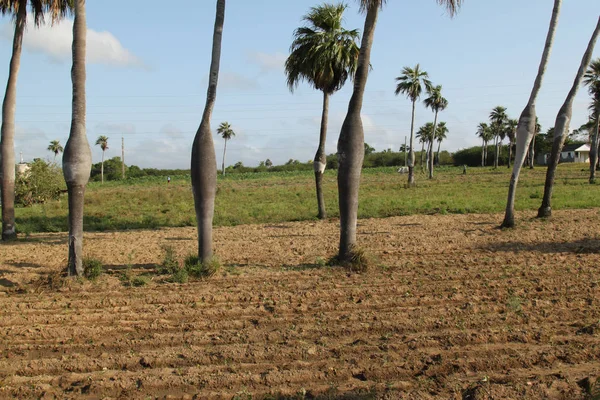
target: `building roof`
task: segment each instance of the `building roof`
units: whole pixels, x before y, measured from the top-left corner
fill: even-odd
[[[582,152],[588,151],[589,153],[590,149],[589,145],[585,144],[577,143],[579,144],[570,144],[563,146],[561,152],[579,152],[584,151]]]

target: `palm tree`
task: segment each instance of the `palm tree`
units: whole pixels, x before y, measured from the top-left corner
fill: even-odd
[[[361,11],[366,13],[365,22],[352,94],[349,102],[348,111],[342,126],[337,146],[338,158],[338,190],[340,214],[340,245],[338,259],[343,262],[351,261],[356,240],[356,232],[358,208],[358,198],[361,170],[364,157],[364,132],[361,117],[361,111],[370,63],[370,56],[378,14],[386,0],[359,0]],[[441,4],[445,4],[450,13],[454,15],[463,0],[436,0]],[[411,152],[413,152],[413,147],[411,142]]]
[[[74,15],[72,57],[73,62],[71,76],[73,89],[72,110],[72,118],[69,138],[65,146],[63,158],[63,173],[67,186],[68,191],[69,247],[67,271],[69,275],[83,276],[84,271],[82,263],[83,257],[83,217],[85,188],[89,179],[92,160],[91,151],[86,134],[86,70],[85,66],[86,54],[86,36],[87,32],[85,0],[74,0]]]
[[[325,145],[326,141],[329,104],[329,97],[344,86],[348,78],[353,77],[357,67],[359,48],[357,42],[359,38],[358,30],[347,30],[342,27],[343,14],[347,7],[343,4],[324,4],[319,6],[311,8],[309,13],[302,18],[308,25],[297,29],[294,33],[294,40],[290,49],[291,53],[285,64],[288,86],[291,92],[304,80],[311,84],[314,88],[323,92],[323,101],[319,143],[314,159],[313,168],[314,168],[318,208],[318,217],[322,219],[326,218],[326,210],[322,185],[323,174],[326,167]]]
[[[424,170],[424,164],[425,146],[427,145],[428,149],[433,136],[433,123],[427,123],[420,127],[416,133],[415,136],[419,143],[422,143],[422,149],[420,153],[420,165],[423,172]]]
[[[445,122],[440,122],[437,127],[436,132],[435,138],[438,143],[437,155],[436,157],[438,167],[440,164],[440,150],[442,141],[446,139],[447,138],[447,134],[449,131],[447,127]]]
[[[599,16],[597,24],[584,54],[571,89],[558,113],[555,124],[554,138],[553,142],[552,151],[546,175],[543,201],[538,211],[538,217],[549,217],[551,214],[551,201],[556,169],[560,158],[561,150],[569,133],[569,125],[572,115],[572,108],[575,96],[584,76],[584,74],[591,60],[596,41],[600,32],[600,18]],[[591,169],[595,171],[595,159]],[[593,175],[589,179],[593,183],[592,179]]]
[[[498,166],[499,154],[499,147],[501,143],[505,136],[506,130],[505,126],[507,122],[508,118],[506,112],[506,108],[501,106],[496,106],[492,111],[489,116],[490,120],[490,125],[495,141],[495,151],[494,166],[495,170]]]
[[[27,22],[27,6],[31,7],[35,27],[43,23],[45,13],[51,14],[53,23],[65,16],[70,9],[70,0],[1,0],[0,5],[0,14],[13,16],[15,23],[12,51],[12,56],[10,61],[8,79],[2,106],[2,119],[0,131],[0,202],[2,206],[2,240],[11,240],[16,238],[14,203],[15,191],[15,168],[14,145],[17,85],[22,48],[22,44]]]
[[[433,148],[435,137],[437,134],[437,127],[438,113],[446,109],[448,105],[448,101],[443,97],[441,93],[442,89],[442,85],[432,86],[430,85],[427,89],[428,96],[424,101],[425,106],[431,109],[434,113],[434,121],[432,129],[432,132],[435,132],[429,144],[428,159],[429,179],[433,179],[433,168],[434,164],[433,155]]]
[[[222,122],[217,130],[217,133],[221,135],[221,136],[224,140],[224,148],[222,164],[222,174],[224,177],[225,173],[225,161],[226,147],[227,141],[234,137],[236,135],[231,126],[228,122]]]
[[[600,120],[600,58],[590,63],[590,65],[585,74],[583,80],[584,85],[588,86],[588,91],[592,98],[592,102],[590,106],[590,110],[593,118],[596,122],[596,126],[592,135],[590,155],[590,175],[589,182],[594,184],[596,176],[596,166],[598,159],[599,140],[598,140],[600,132],[598,124]]]
[[[411,186],[415,184],[414,173],[414,165],[415,157],[413,149],[414,141],[414,131],[415,109],[416,103],[419,99],[424,89],[428,91],[432,86],[431,82],[428,78],[428,74],[426,71],[422,71],[418,63],[414,68],[404,67],[402,71],[402,75],[396,78],[397,84],[395,91],[395,95],[404,94],[412,103],[411,125],[410,144],[410,148],[408,165],[409,169],[408,180],[408,185]]]
[[[503,227],[514,227],[514,209],[516,190],[521,169],[524,162],[526,150],[530,143],[533,134],[535,130],[536,114],[535,103],[541,87],[544,73],[548,63],[556,29],[562,0],[554,0],[553,10],[543,52],[535,81],[528,102],[520,116],[516,134],[517,140],[516,153],[515,160],[509,186],[506,210],[504,219],[501,225]]]
[[[108,148],[108,137],[102,135],[97,138],[95,145],[99,145],[102,150],[101,172],[101,181],[103,184],[104,180],[104,173],[103,175],[104,167],[104,162],[105,152]]]
[[[512,153],[513,146],[516,138],[516,131],[518,123],[518,120],[514,119],[508,119],[506,126],[506,135],[509,139],[509,150],[507,168],[510,168],[511,165]]]
[[[198,260],[203,263],[208,262],[212,259],[212,227],[214,212],[214,204],[216,192],[216,178],[217,174],[216,159],[210,125],[210,121],[216,98],[221,52],[221,47],[225,15],[226,0],[216,0],[216,12],[208,87],[207,92],[207,98],[200,125],[193,141],[191,159],[191,177],[197,221],[198,237]]]
[[[493,140],[493,135],[491,129],[487,123],[481,123],[478,125],[478,129],[477,133],[478,137],[482,139],[482,167],[485,167],[487,164],[487,148],[489,141]]]
[[[59,153],[63,152],[63,147],[58,140],[54,140],[50,142],[50,144],[47,149],[48,150],[54,153],[54,161],[56,161],[56,158]]]
[[[542,128],[539,122],[539,118],[536,115],[536,120],[532,137],[528,150],[528,155],[529,167],[530,169],[534,169],[535,159],[535,144],[537,135],[541,132]]]

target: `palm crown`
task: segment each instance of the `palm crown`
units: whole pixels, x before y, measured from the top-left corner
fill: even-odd
[[[585,74],[584,73],[583,84],[588,87],[589,93],[593,95],[596,92],[600,92],[600,58],[591,62]]]
[[[61,19],[72,11],[73,7],[73,0],[29,0],[27,1],[32,11],[34,24],[38,26],[44,22],[44,14],[50,14],[52,23],[53,23]],[[21,1],[17,0],[0,0],[0,15],[11,15],[16,16],[18,12]]]
[[[95,144],[100,146],[103,152],[104,151],[108,149],[108,137],[106,136],[100,135],[102,136],[99,136],[95,143]]]
[[[458,11],[464,0],[436,0],[438,4],[446,6],[447,9],[450,14],[453,15]],[[387,0],[359,0],[360,8],[363,12],[367,10],[372,7],[383,7]]]
[[[477,135],[483,140],[487,142],[491,140],[493,136],[489,126],[487,123],[479,123],[478,128]]]
[[[436,131],[435,138],[437,142],[441,142],[447,138],[446,134],[449,132],[445,122],[439,122],[438,127],[437,125]]]
[[[228,122],[222,122],[219,126],[217,130],[217,132],[224,140],[228,140],[235,136],[235,133]]]
[[[416,102],[420,98],[424,86],[427,91],[432,87],[431,81],[428,78],[428,74],[426,71],[422,71],[418,63],[414,68],[404,67],[402,71],[402,75],[395,79],[398,83],[395,92],[396,95],[403,94],[407,96],[412,102]]]
[[[427,88],[427,92],[429,96],[424,101],[425,106],[435,112],[443,111],[448,105],[448,101],[443,97],[441,93],[442,88],[441,84],[436,86],[431,86]]]
[[[52,141],[51,141],[49,146],[48,146],[47,150],[54,152],[55,155],[57,155],[64,150],[63,147],[58,140],[54,140]]]
[[[347,6],[343,4],[324,4],[311,8],[308,14],[302,18],[308,25],[298,28],[294,33],[294,40],[290,49],[290,55],[286,61],[285,66],[288,86],[292,92],[304,79],[317,89],[330,94],[342,88],[348,78],[352,78],[357,68],[359,49],[357,42],[359,38],[358,30],[347,30],[342,27],[343,13]]]
[[[433,123],[429,122],[419,128],[420,129],[416,132],[415,137],[422,143],[426,143],[432,141],[434,136],[433,131]]]

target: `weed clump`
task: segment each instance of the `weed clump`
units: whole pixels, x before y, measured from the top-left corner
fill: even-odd
[[[212,277],[220,268],[220,264],[218,260],[214,258],[207,262],[200,262],[198,256],[194,255],[188,255],[184,261],[184,268],[191,277],[200,279]]]
[[[373,261],[366,251],[358,247],[354,247],[350,252],[349,258],[345,259],[340,259],[338,254],[329,260],[328,264],[331,266],[339,266],[347,269],[351,272],[358,273],[362,273],[366,272],[373,265]]]
[[[104,271],[102,262],[100,260],[92,258],[84,258],[82,262],[84,270],[84,277],[89,280],[92,281],[96,280]]]
[[[165,252],[159,273],[164,274],[173,274],[177,272],[181,269],[174,249],[172,246],[165,245],[162,248]]]

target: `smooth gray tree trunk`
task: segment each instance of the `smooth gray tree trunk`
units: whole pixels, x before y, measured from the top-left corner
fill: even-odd
[[[511,140],[509,140],[509,144],[508,159],[507,168],[510,169],[511,165],[512,153],[513,141]]]
[[[436,156],[437,161],[436,162],[437,166],[440,166],[440,153],[441,145],[441,141],[438,141],[437,158]]]
[[[322,184],[324,172],[326,168],[326,161],[325,146],[326,140],[328,119],[329,103],[329,95],[325,90],[323,93],[323,105],[321,123],[318,149],[315,155],[313,164],[315,177],[316,191],[318,207],[318,218],[323,219],[327,218],[326,209]]]
[[[209,84],[207,92],[207,99],[200,125],[193,142],[191,160],[191,177],[197,221],[198,237],[198,257],[202,263],[210,261],[213,255],[212,246],[212,226],[214,214],[214,204],[216,192],[217,165],[213,139],[210,125],[210,121],[216,98],[221,52],[221,47],[225,14],[225,0],[217,0],[209,80]]]
[[[425,146],[426,142],[424,140],[422,143],[422,149],[420,152],[420,167],[422,172],[424,172],[424,168],[425,163],[424,160],[425,150]]]
[[[27,16],[26,7],[26,1],[22,0],[16,17],[13,41],[12,55],[10,63],[8,80],[2,107],[2,121],[0,133],[0,185],[2,212],[2,241],[13,240],[16,238],[15,214],[14,208],[15,194],[15,164],[14,145],[17,84],[22,50],[22,44],[26,23]]]
[[[530,144],[529,155],[529,167],[530,169],[534,169],[535,159],[535,149],[536,133],[534,133]]]
[[[484,167],[485,165],[485,142],[482,138],[482,149],[481,166]]]
[[[538,71],[529,100],[519,119],[516,136],[517,140],[517,144],[514,164],[509,186],[506,210],[504,219],[500,227],[507,228],[514,227],[514,210],[516,190],[521,169],[524,162],[525,154],[535,130],[536,120],[536,116],[535,103],[541,87],[544,73],[548,63],[556,29],[562,0],[554,0],[553,10],[543,52]]]
[[[495,146],[494,144],[495,149],[494,158],[494,169],[497,169],[498,167],[499,153],[499,143],[498,136],[496,136],[495,141]]]
[[[224,147],[222,163],[222,176],[225,176],[225,163],[226,149],[227,139],[224,139]]]
[[[408,187],[414,186],[415,182],[414,169],[415,160],[414,145],[414,133],[415,111],[415,101],[413,101],[412,104],[411,122],[410,145],[408,160],[408,166],[409,170],[408,175]],[[421,167],[424,165],[422,159],[423,155],[421,152]]]
[[[101,183],[105,182],[104,181],[104,162],[105,150],[102,150],[101,170]]]
[[[429,153],[428,166],[429,172],[428,179],[433,179],[433,170],[434,166],[433,153],[433,149],[438,118],[438,111],[436,111],[435,114],[434,118],[433,133],[432,139],[429,145]]]
[[[590,149],[590,172],[589,183],[594,184],[596,180],[596,173],[598,160],[599,142],[599,134],[600,113],[596,115],[596,125],[592,137]]]
[[[367,10],[359,55],[357,69],[355,74],[353,92],[349,104],[347,114],[343,123],[337,145],[338,163],[338,188],[340,215],[340,242],[338,259],[343,262],[348,261],[352,258],[353,250],[356,244],[356,235],[358,208],[358,201],[361,171],[364,157],[364,133],[361,115],[362,104],[369,71],[371,49],[380,6],[374,2]],[[411,137],[411,152],[412,150],[412,135]]]
[[[63,172],[68,191],[69,223],[69,247],[67,273],[71,276],[83,276],[84,272],[82,263],[83,257],[83,224],[85,187],[89,179],[92,162],[91,149],[87,139],[86,128],[86,33],[87,35],[85,0],[74,0],[74,15],[72,54],[73,63],[71,73],[73,91],[72,108],[72,118],[69,138],[65,146],[63,157]]]
[[[589,42],[572,86],[562,106],[559,111],[555,122],[555,126],[552,150],[546,175],[543,200],[538,212],[538,218],[546,217],[550,217],[552,212],[551,207],[551,202],[556,170],[559,162],[562,148],[569,133],[569,126],[572,115],[573,102],[586,70],[591,60],[596,41],[600,30],[600,19],[599,17],[597,25]],[[593,165],[595,171],[595,163]]]

